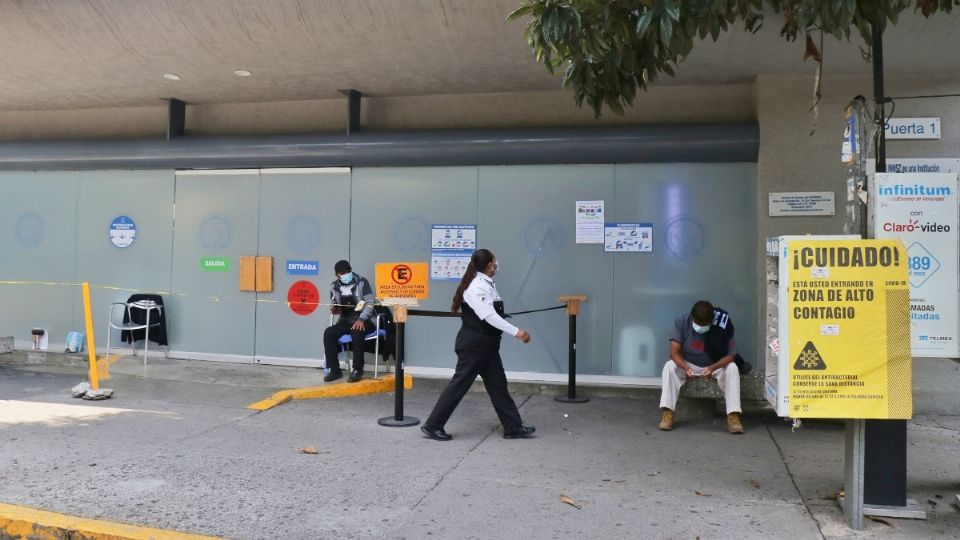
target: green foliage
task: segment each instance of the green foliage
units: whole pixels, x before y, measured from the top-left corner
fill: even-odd
[[[661,74],[673,76],[679,64],[693,49],[695,39],[709,36],[715,41],[733,25],[742,22],[746,30],[755,33],[763,25],[765,12],[782,14],[784,21],[780,34],[790,42],[803,35],[807,56],[813,56],[818,62],[820,53],[810,36],[811,31],[819,30],[840,39],[849,40],[854,29],[867,44],[871,43],[874,24],[883,31],[887,24],[896,24],[900,14],[911,7],[927,16],[939,11],[950,13],[960,0],[523,0],[522,4],[507,20],[530,18],[523,33],[534,52],[536,61],[552,73],[562,68],[563,85],[574,89],[577,106],[589,105],[599,117],[604,105],[620,115],[633,102],[638,88],[644,90]]]

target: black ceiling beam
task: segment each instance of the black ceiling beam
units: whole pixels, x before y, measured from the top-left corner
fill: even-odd
[[[185,121],[186,103],[176,98],[169,98],[167,122],[167,140],[185,136]]]
[[[360,130],[360,123],[361,105],[362,93],[353,89],[339,91],[347,97],[348,107],[347,129],[346,132],[348,135],[356,132]]]

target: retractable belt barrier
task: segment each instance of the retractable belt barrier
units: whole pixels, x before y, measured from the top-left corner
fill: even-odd
[[[395,305],[394,321],[396,326],[396,378],[394,412],[394,416],[379,418],[378,424],[389,427],[405,427],[419,424],[419,419],[404,415],[404,389],[403,385],[405,352],[405,327],[408,316],[437,317],[441,318],[460,317],[460,314],[448,311],[409,309],[404,305]],[[555,397],[556,401],[571,403],[584,403],[590,399],[576,395],[576,320],[579,313],[581,303],[587,301],[587,295],[563,295],[557,299],[565,304],[551,307],[527,310],[507,314],[506,319],[514,316],[563,309],[567,310],[569,319],[568,332],[568,381],[567,394]]]

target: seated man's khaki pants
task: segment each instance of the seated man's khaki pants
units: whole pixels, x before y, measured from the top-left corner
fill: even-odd
[[[741,411],[739,370],[736,363],[732,362],[726,366],[714,372],[711,376],[718,381],[720,388],[724,394],[727,414]],[[677,365],[673,360],[669,360],[664,366],[662,374],[662,393],[660,407],[675,410],[680,390],[687,380],[686,374]],[[697,376],[706,368],[690,365]]]

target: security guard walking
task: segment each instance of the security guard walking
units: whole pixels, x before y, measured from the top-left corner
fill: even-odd
[[[461,314],[462,326],[456,338],[455,349],[458,359],[454,376],[439,398],[430,416],[420,429],[429,438],[440,441],[448,441],[453,438],[444,430],[445,424],[478,375],[483,378],[484,385],[503,427],[503,437],[507,439],[530,438],[535,431],[535,427],[523,425],[519,412],[507,389],[507,382],[499,351],[501,335],[505,332],[527,344],[531,339],[529,334],[504,320],[504,306],[492,279],[498,268],[498,263],[493,253],[485,249],[479,249],[474,252],[454,297],[451,310]]]

